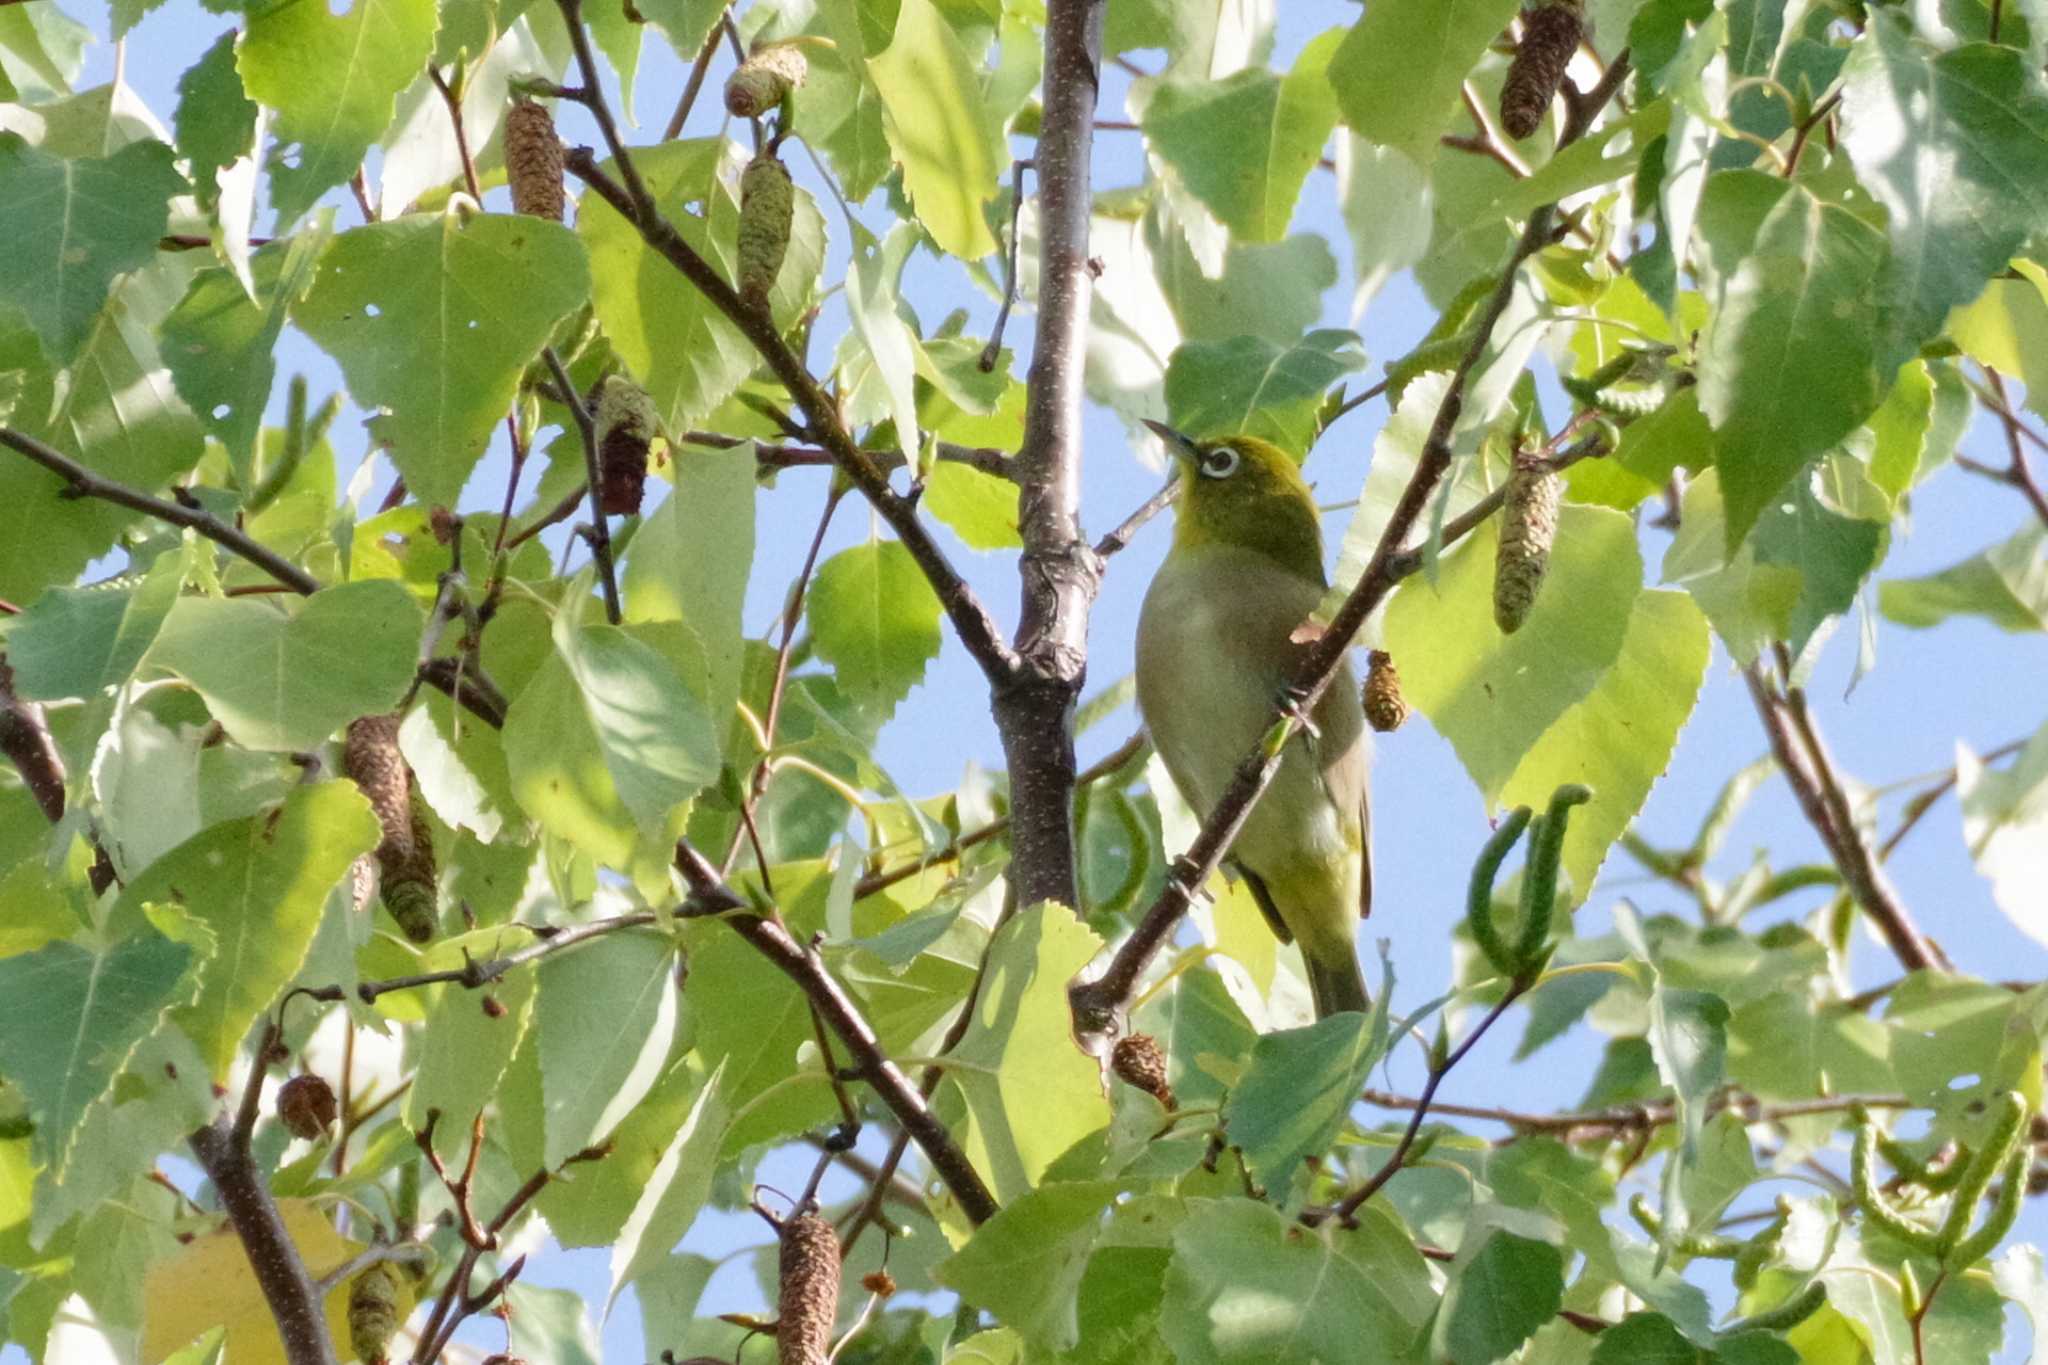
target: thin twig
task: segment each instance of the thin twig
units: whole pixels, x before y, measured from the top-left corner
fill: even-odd
[[[679,136],[703,84],[723,30],[728,6],[708,30],[693,63],[679,101],[668,122],[663,135],[663,141],[672,141]]]
[[[1023,183],[1025,172],[1035,164],[1029,159],[1018,159],[1012,165],[1012,200],[1010,212],[1005,287],[1001,304],[992,328],[991,336],[979,357],[978,366],[983,373],[993,372],[1001,351],[1003,334],[1017,295],[1018,285],[1019,218],[1023,199]]]
[[[1906,969],[1950,968],[1946,954],[1916,927],[1850,814],[1842,786],[1801,698],[1796,705],[1765,673],[1760,661],[1742,671],[1780,769],[1809,823],[1819,835],[1852,895]]]
[[[1995,370],[1985,365],[1983,372],[1998,400],[1993,410],[2000,419],[2008,445],[2009,463],[2001,477],[2019,490],[2044,526],[2048,526],[2048,497],[2030,469],[2021,442],[2022,433],[2031,434],[2014,412],[2001,375]]]
[[[1376,1172],[1332,1207],[1303,1210],[1299,1220],[1313,1227],[1331,1215],[1347,1227],[1355,1227],[1355,1213],[1402,1168],[1442,1081],[1476,1045],[1505,1012],[1528,989],[1528,982],[1512,981],[1501,997],[1459,1045],[1440,1061],[1433,1063],[1421,1094],[1417,1099],[1408,1123],[1394,1150]]]
[[[283,1222],[246,1140],[237,1140],[233,1122],[225,1113],[189,1136],[188,1143],[199,1166],[205,1171],[245,1253],[252,1274],[263,1293],[290,1365],[335,1365],[336,1358],[314,1282]]]
[[[586,486],[592,518],[588,534],[599,575],[608,621],[613,625],[621,624],[622,612],[619,590],[612,558],[608,522],[603,503],[599,440],[593,415],[576,390],[566,368],[552,346],[543,348],[543,355],[569,409],[584,449],[586,469]]]
[[[1125,549],[1136,532],[1177,500],[1181,486],[1178,478],[1169,478],[1168,482],[1114,528],[1097,542],[1094,548],[1098,558],[1106,560]]]
[[[1665,1126],[1677,1121],[1678,1113],[1675,1101],[1662,1100],[1590,1110],[1544,1113],[1430,1100],[1429,1107],[1437,1115],[1500,1123],[1515,1131],[1501,1142],[1505,1144],[1531,1134],[1559,1134],[1567,1141],[1606,1139],[1620,1132]],[[1793,1118],[1852,1111],[1859,1107],[1874,1109],[1905,1109],[1914,1103],[1905,1095],[1865,1095],[1831,1096],[1804,1100],[1765,1102],[1746,1092],[1730,1090],[1712,1096],[1704,1112],[1709,1116],[1733,1109],[1747,1122],[1780,1122]],[[1425,1097],[1411,1097],[1369,1088],[1360,1095],[1364,1103],[1385,1109],[1410,1112],[1424,1105]]]
[[[0,427],[0,442],[67,481],[59,496],[69,498],[94,497],[193,531],[251,563],[298,593],[310,595],[321,587],[318,580],[236,528],[198,506],[163,500],[103,477],[33,437],[8,427]]]
[[[456,146],[466,188],[471,199],[481,206],[483,194],[462,118],[461,100],[431,61],[427,65],[427,73],[440,95],[449,114]]]

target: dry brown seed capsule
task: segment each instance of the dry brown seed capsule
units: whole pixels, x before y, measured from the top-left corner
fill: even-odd
[[[1494,591],[1494,617],[1503,633],[1513,633],[1525,622],[1540,589],[1556,535],[1562,482],[1542,457],[1518,450],[1506,487],[1496,564]]]
[[[647,472],[649,448],[660,422],[650,394],[624,375],[610,375],[600,383],[595,418],[599,442],[600,506],[607,515],[630,515],[640,511]]]
[[[523,99],[515,101],[505,116],[504,151],[513,204],[518,213],[562,222],[566,202],[563,185],[564,155],[549,109],[538,103]]]
[[[508,1012],[506,1008],[494,995],[486,994],[481,997],[481,1008],[486,1017],[494,1020],[504,1018]]]
[[[527,1365],[525,1358],[503,1353],[498,1353],[487,1357],[483,1360],[482,1365]]]
[[[358,718],[349,725],[344,748],[344,767],[371,805],[383,833],[375,852],[382,895],[386,908],[411,940],[421,944],[433,939],[437,923],[437,868],[431,830],[410,769],[398,749],[399,715],[392,713]]]
[[[1541,123],[1561,85],[1567,67],[1579,44],[1584,30],[1579,0],[1555,0],[1523,13],[1523,34],[1501,90],[1499,110],[1503,128],[1516,140],[1528,137]]]
[[[1376,731],[1390,732],[1399,728],[1408,716],[1410,708],[1402,693],[1398,674],[1390,655],[1385,650],[1371,650],[1368,655],[1368,673],[1363,689],[1363,708],[1368,721]]]
[[[772,154],[762,153],[751,160],[741,179],[741,218],[738,232],[739,292],[748,303],[763,310],[789,247],[794,208],[794,189],[788,170]]]
[[[382,1365],[387,1358],[386,1347],[397,1330],[401,1285],[397,1271],[389,1262],[380,1262],[363,1270],[351,1281],[347,1311],[351,1345],[358,1359],[368,1365]]]
[[[334,1092],[322,1077],[308,1073],[291,1078],[280,1088],[275,1101],[276,1113],[287,1130],[295,1136],[309,1141],[324,1136],[339,1116]]]
[[[780,1228],[779,1273],[780,1284],[777,1335],[779,1365],[826,1365],[836,1318],[841,1269],[841,1247],[830,1223],[811,1213],[789,1218]]]
[[[807,75],[807,61],[800,48],[784,43],[759,48],[728,78],[725,88],[725,106],[735,117],[756,118],[779,105],[794,89],[803,85]]]
[[[885,1298],[893,1295],[897,1290],[898,1286],[892,1275],[884,1267],[863,1275],[861,1284],[872,1293]]]
[[[1167,1109],[1176,1108],[1174,1097],[1168,1082],[1168,1072],[1165,1058],[1155,1039],[1144,1033],[1132,1033],[1118,1040],[1112,1051],[1112,1069],[1125,1082],[1152,1095]]]

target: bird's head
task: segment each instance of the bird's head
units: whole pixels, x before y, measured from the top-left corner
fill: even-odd
[[[1222,543],[1258,551],[1303,577],[1323,582],[1320,522],[1312,496],[1294,460],[1284,451],[1263,439],[1243,434],[1196,440],[1161,423],[1145,422],[1161,438],[1178,467],[1182,487],[1176,516],[1175,549]]]

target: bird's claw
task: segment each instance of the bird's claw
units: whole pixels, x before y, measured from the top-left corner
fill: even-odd
[[[1305,694],[1291,685],[1282,688],[1276,698],[1276,706],[1281,715],[1294,722],[1312,742],[1320,739],[1320,731],[1308,711]]]

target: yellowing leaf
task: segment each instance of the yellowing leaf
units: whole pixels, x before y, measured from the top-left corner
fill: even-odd
[[[226,1348],[221,1365],[284,1365],[286,1355],[274,1321],[238,1236],[228,1227],[195,1238],[175,1255],[151,1266],[144,1280],[145,1311],[141,1360],[156,1362],[216,1326],[226,1328]],[[364,1244],[342,1237],[309,1199],[279,1200],[279,1214],[309,1273],[318,1279],[361,1251]],[[339,1357],[347,1351],[347,1282],[340,1283],[327,1295],[322,1308]],[[412,1311],[413,1293],[401,1275],[400,1320]]]

